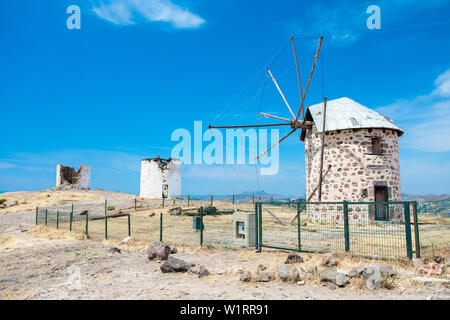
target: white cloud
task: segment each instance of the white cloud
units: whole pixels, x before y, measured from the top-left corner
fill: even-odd
[[[3,170],[13,168],[17,166],[15,165],[10,163],[4,162],[0,162],[0,170]]]
[[[184,9],[168,0],[108,0],[92,7],[93,12],[103,19],[118,25],[130,25],[136,23],[139,18],[143,19],[147,22],[165,22],[170,24],[174,27],[179,29],[194,28],[200,27],[206,20],[186,9]]]
[[[398,123],[404,130],[405,134],[400,141],[406,148],[429,152],[443,152],[450,151],[450,118],[450,70],[448,70],[437,77],[435,83],[435,88],[430,94],[418,96],[412,99],[406,100],[400,100],[392,104],[386,106],[378,107],[377,111],[394,119],[399,120]]]

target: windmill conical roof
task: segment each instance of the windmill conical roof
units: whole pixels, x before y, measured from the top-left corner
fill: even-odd
[[[396,126],[393,120],[375,111],[370,109],[347,97],[327,101],[325,132],[347,129],[376,128],[383,128],[397,130],[400,136],[404,133],[403,130]],[[323,102],[308,107],[306,113],[307,118],[311,117],[318,131],[319,132],[323,132],[322,127],[322,122]]]

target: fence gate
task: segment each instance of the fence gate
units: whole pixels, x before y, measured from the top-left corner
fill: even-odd
[[[411,216],[415,211],[414,202],[345,202],[308,202],[260,202],[255,204],[255,209],[257,224],[256,247],[260,253],[263,247],[304,252],[347,252],[357,256],[385,259],[411,259],[414,251],[418,257],[420,253],[418,228],[416,223],[411,231]],[[382,208],[382,216],[380,216],[380,208]],[[414,223],[417,218],[415,213]]]

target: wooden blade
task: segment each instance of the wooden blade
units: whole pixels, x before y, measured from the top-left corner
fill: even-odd
[[[323,36],[321,36],[319,41],[319,45],[316,53],[314,62],[312,68],[307,84],[301,103],[301,105],[296,117],[295,116],[295,121],[297,121],[301,112],[302,112],[305,98],[308,91],[308,90],[312,77],[315,67],[316,63],[318,59],[321,47],[322,46]]]
[[[255,160],[258,159],[264,155],[273,148],[279,144],[294,132],[298,129],[294,129],[286,135],[276,143],[273,145],[268,149],[264,152],[255,158]]]
[[[290,122],[292,120],[285,118],[276,116],[261,112],[259,112],[260,115],[264,115],[267,119],[267,117],[271,117],[277,119],[288,121]]]
[[[268,72],[272,79],[272,80],[277,88],[281,96],[289,110],[293,117],[294,118],[295,118],[295,114],[294,114],[285,97],[278,85],[270,70],[271,69],[267,69]]]
[[[239,128],[258,127],[263,127],[282,126],[287,126],[292,124],[290,123],[279,123],[275,124],[266,124],[248,125],[243,125],[225,126],[215,126],[209,125],[209,129],[216,128],[220,129],[221,128]]]
[[[303,95],[302,91],[300,75],[299,68],[299,66],[296,52],[295,41],[294,43],[294,38],[293,36],[291,37],[293,48],[293,49],[295,60],[297,72],[298,80],[300,95],[300,106],[301,104],[301,100],[303,99]],[[304,114],[302,112],[302,118],[304,118]]]

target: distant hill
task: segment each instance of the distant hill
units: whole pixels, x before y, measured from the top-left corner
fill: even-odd
[[[428,195],[420,195],[406,194],[402,194],[402,200],[406,200],[410,201],[414,200],[419,201],[435,201],[450,200],[450,196],[449,194],[435,195],[430,194]]]

